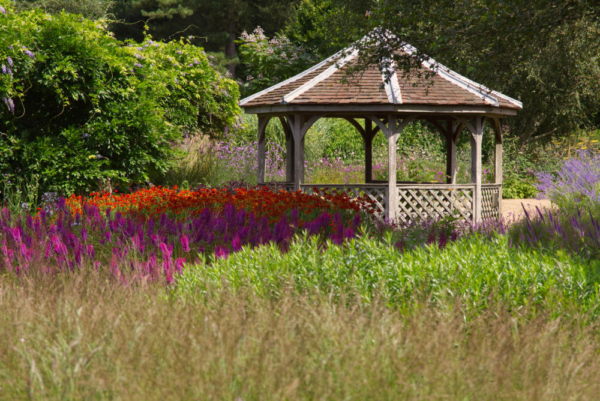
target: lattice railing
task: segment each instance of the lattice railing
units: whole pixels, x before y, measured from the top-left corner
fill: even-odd
[[[501,217],[500,208],[500,194],[501,184],[483,184],[482,187],[482,211],[481,215],[483,220],[490,219],[498,219]]]
[[[387,206],[387,186],[379,184],[359,184],[344,186],[346,185],[332,185],[306,184],[301,186],[303,191],[309,193],[313,193],[313,188],[324,189],[337,192],[341,191],[347,193],[350,197],[368,196],[374,203],[376,210],[376,215],[379,217],[384,217]]]
[[[436,219],[451,215],[464,218],[468,221],[472,221],[473,215],[473,199],[474,185],[450,185],[446,186],[434,185],[429,186],[419,185],[413,186],[398,186],[398,212],[400,220],[406,222],[416,219]]]

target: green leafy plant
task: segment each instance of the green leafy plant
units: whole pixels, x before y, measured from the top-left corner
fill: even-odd
[[[0,171],[9,176],[36,174],[40,176],[40,190],[67,194],[77,191],[88,191],[97,188],[99,182],[110,180],[115,184],[145,181],[151,172],[166,172],[183,134],[200,130],[214,137],[236,122],[239,92],[236,83],[223,77],[212,68],[204,51],[182,40],[167,43],[153,42],[149,36],[140,44],[117,41],[106,29],[106,21],[92,21],[70,14],[49,15],[38,9],[16,13],[8,1],[0,0],[5,12],[0,17],[0,66],[0,93],[2,112],[0,116]]]

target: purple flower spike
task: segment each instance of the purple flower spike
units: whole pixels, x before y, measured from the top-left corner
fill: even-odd
[[[242,246],[240,238],[238,234],[235,234],[232,240],[232,244],[231,242],[233,252],[237,252],[240,251],[242,248]]]
[[[5,15],[6,15],[6,12],[5,7],[4,9],[1,5],[0,7],[0,12]]]
[[[215,249],[215,257],[218,259],[226,259],[229,255],[230,252],[228,248],[226,247],[221,246],[217,246]]]
[[[185,234],[183,234],[180,239],[182,245],[183,251],[187,253],[190,252],[189,239]]]

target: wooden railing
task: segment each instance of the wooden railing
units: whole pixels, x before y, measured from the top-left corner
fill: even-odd
[[[416,219],[437,219],[451,215],[455,215],[463,218],[469,221],[473,221],[474,206],[473,197],[475,189],[475,184],[460,185],[444,184],[419,184],[415,185],[398,185],[398,216],[401,221],[406,222]]]
[[[374,203],[376,210],[376,216],[383,218],[385,215],[387,207],[388,193],[387,194],[388,189],[387,185],[379,184],[350,184],[346,185],[342,184],[302,184],[301,188],[303,192],[311,193],[314,188],[345,192],[354,197],[363,196],[368,196]]]
[[[468,221],[474,221],[474,208],[475,184],[430,184],[398,183],[397,188],[397,216],[403,223],[416,219],[436,219],[451,215],[458,216]],[[388,183],[377,183],[364,184],[301,184],[301,190],[308,193],[312,192],[314,188],[345,192],[352,196],[367,196],[374,201],[377,211],[377,216],[383,218],[387,215],[388,201]],[[501,184],[482,184],[482,219],[495,219],[501,217]],[[289,183],[276,183],[289,190],[293,190],[293,185]]]
[[[482,220],[493,219],[497,219],[501,218],[502,214],[501,203],[501,196],[502,184],[482,184]]]

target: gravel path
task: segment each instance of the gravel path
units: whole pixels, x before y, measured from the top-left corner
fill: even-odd
[[[512,199],[510,200],[503,200],[502,203],[503,213],[503,217],[508,220],[512,220],[513,218],[517,220],[524,217],[523,204],[529,213],[530,209],[532,212],[537,213],[535,208],[537,205],[541,210],[551,207],[551,203],[549,200],[527,199]]]

